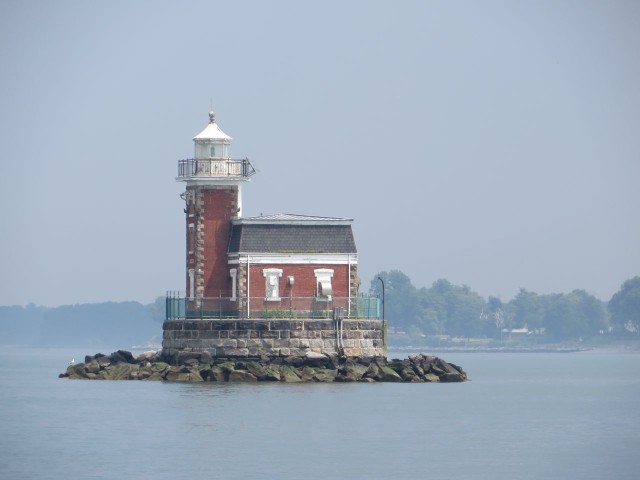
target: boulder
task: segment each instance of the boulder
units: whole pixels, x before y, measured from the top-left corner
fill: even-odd
[[[204,381],[200,374],[200,372],[198,368],[192,368],[194,369],[190,369],[189,373],[190,377],[189,376],[189,381],[194,382],[202,382]]]
[[[150,367],[153,371],[158,373],[163,372],[169,368],[168,364],[164,362],[159,361],[157,362],[152,363]]]
[[[257,362],[246,362],[246,367],[247,371],[251,373],[259,381],[280,381],[280,374],[278,369],[267,365],[263,365]]]
[[[324,368],[328,368],[332,366],[331,359],[326,355],[321,353],[310,351],[306,351],[304,359],[304,364],[311,367]]]
[[[299,368],[306,364],[306,360],[305,357],[293,356],[288,356],[283,359],[283,364],[291,366],[295,368]]]
[[[443,375],[439,377],[441,383],[442,382],[461,382],[465,381],[465,376],[461,373],[458,372],[454,373],[446,373]]]
[[[118,363],[115,365],[111,365],[107,370],[109,374],[109,378],[115,380],[124,380],[129,379],[132,371],[133,371],[133,364],[123,363]]]
[[[170,371],[166,373],[165,379],[166,381],[183,382],[189,382],[191,379],[189,372]]]
[[[84,364],[82,363],[78,363],[80,364],[73,364],[68,366],[66,372],[66,376],[70,378],[84,378],[85,376]]]
[[[338,369],[317,369],[315,373],[312,378],[313,381],[320,382],[329,383],[334,382],[338,374]]]
[[[377,363],[378,362],[372,362],[367,369],[367,370],[363,376],[363,380],[366,379],[371,379],[375,380],[380,374],[380,369]]]
[[[110,360],[109,356],[103,355],[98,353],[95,357],[96,362],[100,365],[101,368],[105,368],[109,366],[110,364]]]
[[[314,377],[317,371],[317,369],[307,365],[302,368],[302,370],[300,373],[301,380],[304,382],[312,381],[316,381]]]
[[[137,358],[138,363],[150,362],[154,362],[158,360],[159,355],[157,351],[147,351],[138,355]]]
[[[297,383],[302,381],[295,370],[295,369],[288,365],[284,365],[280,367],[280,381],[287,383]]]
[[[166,381],[187,382],[200,382],[204,381],[197,368],[187,368],[183,366],[179,367],[172,367],[169,369],[164,377]]]
[[[228,381],[229,373],[224,371],[223,369],[218,366],[213,366],[209,368],[201,371],[200,373],[203,380],[211,382],[223,382]]]
[[[445,373],[461,373],[451,365],[445,361],[439,358],[438,360],[437,358],[436,365]]]
[[[341,381],[360,381],[368,370],[368,366],[362,364],[353,359],[348,359],[343,366],[343,367],[339,372],[340,376],[335,379]]]
[[[100,371],[101,368],[97,361],[94,359],[85,365],[85,369],[87,373],[96,374]]]
[[[233,382],[257,382],[257,378],[253,374],[246,370],[234,370],[229,373],[228,381]]]
[[[379,365],[380,372],[376,380],[383,382],[402,382],[402,377],[391,368],[385,365]]]
[[[135,363],[135,358],[131,352],[122,350],[118,350],[117,352],[113,352],[109,357],[111,363]]]
[[[423,377],[426,382],[433,382],[431,383],[439,382],[440,380],[440,378],[436,375],[432,373],[428,373]]]

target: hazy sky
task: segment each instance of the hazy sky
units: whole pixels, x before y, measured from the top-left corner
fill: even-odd
[[[43,2],[6,0],[0,3],[0,110],[1,194],[0,304],[58,304],[129,300],[149,302],[169,289],[184,289],[184,230],[182,184],[175,182],[178,159],[193,157],[193,137],[206,126],[212,101],[220,127],[234,138],[233,157],[249,157],[259,171],[243,191],[245,216],[282,212],[353,218],[364,288],[378,270],[401,269],[420,287],[441,278],[508,301],[522,287],[540,293],[567,292],[580,287],[607,301],[623,281],[640,273],[640,1],[321,1]]]

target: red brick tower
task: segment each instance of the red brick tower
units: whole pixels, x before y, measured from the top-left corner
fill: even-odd
[[[186,297],[190,300],[223,296],[228,298],[231,294],[231,280],[228,264],[227,253],[231,232],[232,220],[241,216],[241,187],[255,172],[248,159],[236,160],[231,159],[229,150],[232,139],[222,131],[216,123],[214,113],[210,111],[210,122],[205,129],[193,138],[195,145],[195,158],[179,161],[179,173],[176,181],[186,182],[186,190],[181,196],[186,202]]]

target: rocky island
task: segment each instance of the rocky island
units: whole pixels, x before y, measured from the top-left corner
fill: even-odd
[[[107,380],[151,380],[185,382],[282,382],[286,383],[313,382],[462,382],[467,380],[467,375],[462,368],[437,357],[423,353],[403,359],[388,359],[384,357],[351,357],[308,352],[306,356],[276,357],[262,357],[254,359],[233,359],[215,358],[205,352],[182,355],[178,358],[163,356],[161,351],[151,351],[136,355],[127,351],[119,350],[108,355],[99,353],[85,357],[84,363],[69,365],[65,373],[60,373],[59,378]]]

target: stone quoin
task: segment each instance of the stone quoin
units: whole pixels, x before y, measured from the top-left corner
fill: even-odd
[[[194,138],[194,158],[179,161],[177,181],[185,183],[186,187],[183,193],[186,236],[185,292],[168,292],[166,321],[163,326],[163,357],[169,361],[200,353],[214,358],[303,357],[311,352],[330,355],[377,357],[385,354],[385,322],[380,315],[381,307],[379,298],[359,294],[358,257],[352,226],[353,219],[281,213],[256,217],[242,217],[242,190],[256,172],[249,159],[232,159],[230,153],[232,138],[222,131],[211,111],[209,125]]]

